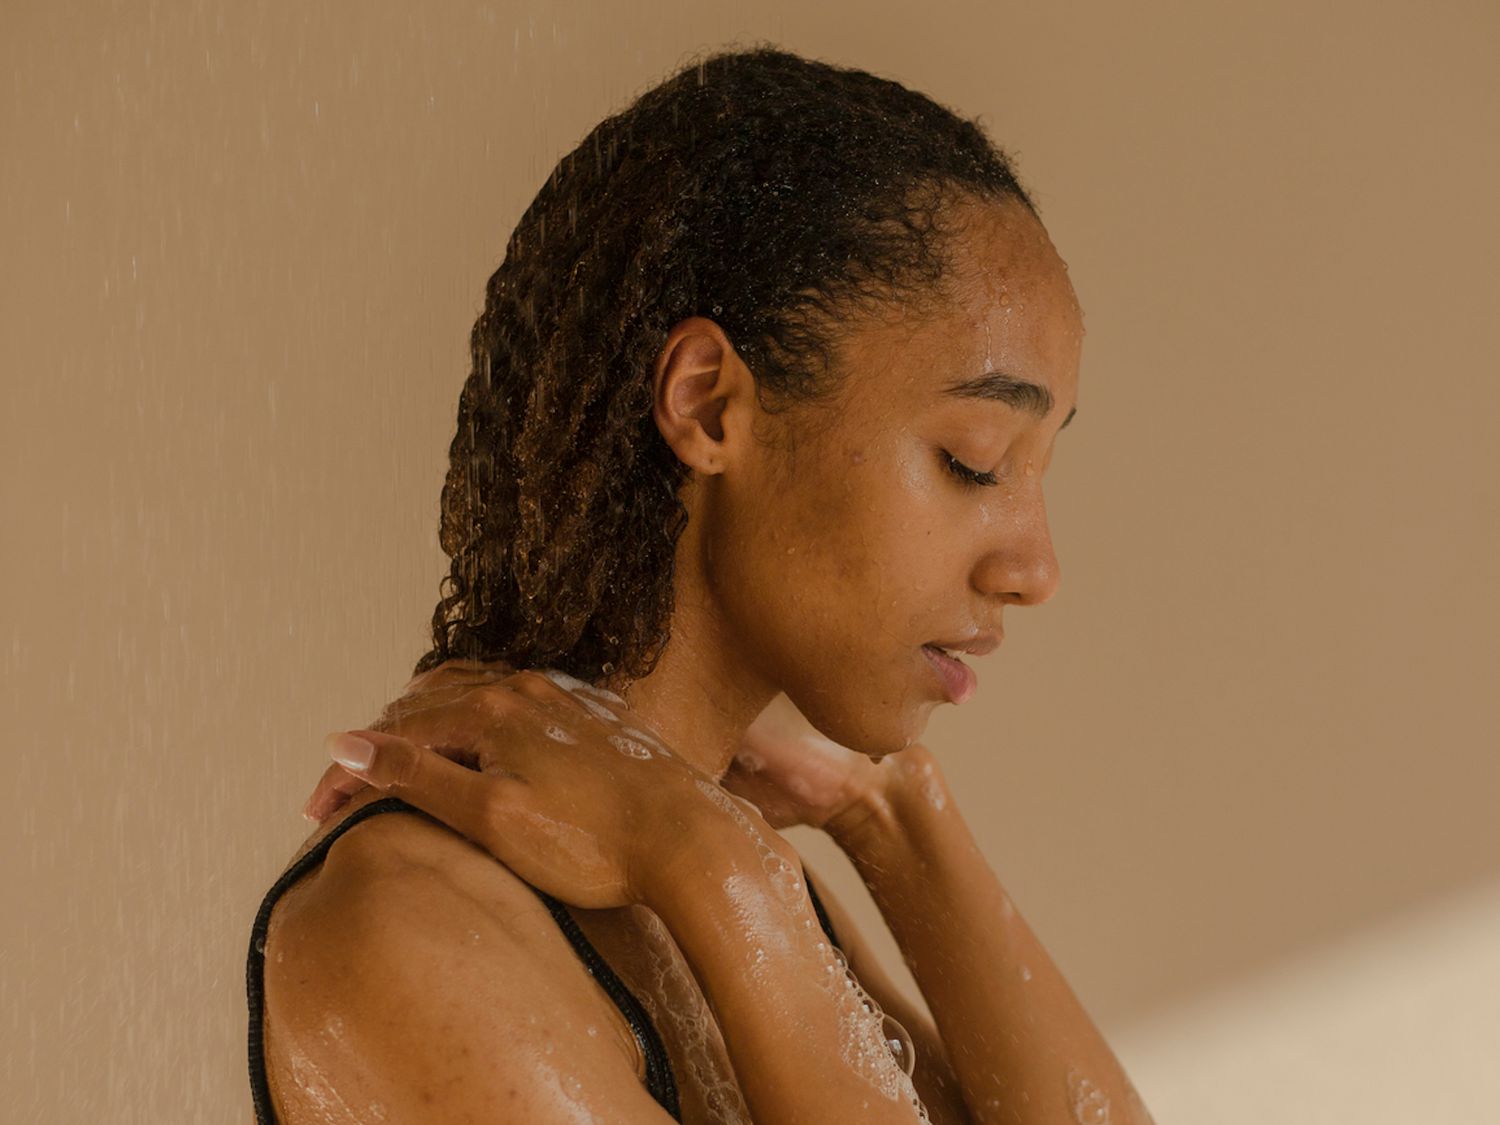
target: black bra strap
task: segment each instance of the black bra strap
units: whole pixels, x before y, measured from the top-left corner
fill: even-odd
[[[266,937],[271,911],[283,892],[323,859],[334,841],[364,819],[383,812],[400,811],[414,813],[441,825],[441,821],[401,798],[392,796],[376,800],[351,814],[290,866],[277,880],[264,897],[254,922],[247,962],[247,992],[249,1007],[248,1042],[251,1086],[257,1125],[276,1125],[263,1056],[264,993],[263,980]],[[530,887],[548,909],[590,973],[627,1018],[646,1062],[648,1091],[674,1120],[681,1121],[678,1092],[667,1052],[652,1021],[640,1003],[583,934],[562,903],[537,887]],[[824,907],[804,868],[803,879],[820,925],[835,948],[840,945]]]
[[[807,877],[805,866],[803,872],[803,881],[806,887],[819,922],[830,942],[835,948],[842,949],[831,922],[812,882]]]
[[[582,932],[571,915],[558,899],[532,885],[533,891],[548,909],[591,975],[626,1017],[645,1060],[647,1086],[652,1095],[675,1120],[681,1121],[678,1093],[669,1058],[655,1026],[639,1001],[628,989]]]
[[[257,1125],[276,1125],[264,1061],[263,1027],[264,1013],[263,976],[267,929],[273,908],[283,893],[304,874],[323,860],[332,843],[362,820],[382,812],[398,810],[415,812],[432,819],[429,815],[399,798],[391,797],[375,801],[351,814],[289,867],[276,881],[264,897],[254,921],[247,961],[247,991],[249,1011],[248,1043],[250,1078]]]

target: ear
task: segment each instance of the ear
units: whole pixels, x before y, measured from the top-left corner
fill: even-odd
[[[739,357],[722,328],[709,318],[694,316],[674,325],[656,361],[653,388],[653,417],[664,438],[684,464],[705,474],[719,474],[733,456],[740,436],[748,437],[756,403],[753,375]]]

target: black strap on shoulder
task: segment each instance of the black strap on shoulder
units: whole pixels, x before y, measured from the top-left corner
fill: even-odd
[[[674,1120],[681,1121],[678,1091],[669,1058],[655,1026],[639,1001],[628,989],[583,933],[560,900],[532,885],[533,891],[549,910],[587,969],[625,1016],[642,1052],[646,1067],[646,1080],[649,1092]]]
[[[442,823],[421,809],[398,797],[385,797],[355,811],[286,869],[264,896],[253,924],[247,963],[249,1073],[257,1125],[276,1125],[265,1066],[263,1034],[264,1012],[263,978],[266,937],[271,913],[280,896],[307,871],[323,861],[329,848],[339,837],[363,820],[383,812],[409,812]],[[681,1121],[678,1091],[666,1049],[647,1012],[585,936],[561,902],[535,886],[530,887],[548,909],[590,973],[620,1009],[632,1029],[646,1062],[648,1091],[674,1120]],[[821,927],[835,947],[840,946],[832,925],[804,867],[802,876]]]
[[[410,812],[441,824],[436,818],[398,797],[386,797],[356,810],[295,862],[279,877],[264,897],[254,922],[247,960],[247,992],[249,1012],[248,1046],[250,1079],[257,1125],[276,1125],[264,1060],[264,999],[263,983],[266,937],[271,913],[280,896],[311,868],[323,861],[331,845],[343,834],[368,817],[387,812]],[[590,972],[625,1015],[646,1059],[648,1091],[676,1121],[681,1121],[678,1093],[665,1048],[645,1009],[593,947],[558,900],[532,887],[548,908]]]
[[[276,881],[264,897],[254,921],[247,961],[247,992],[249,1011],[248,1045],[250,1079],[257,1125],[275,1125],[276,1121],[272,1105],[264,1061],[263,1027],[264,1017],[263,973],[267,930],[273,908],[283,893],[305,873],[324,859],[329,848],[339,837],[364,819],[388,811],[411,811],[432,819],[429,815],[399,798],[389,797],[372,802],[351,814],[291,865]]]

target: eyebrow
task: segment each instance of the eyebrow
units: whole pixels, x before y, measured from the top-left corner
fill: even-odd
[[[951,384],[944,388],[945,393],[959,397],[997,401],[1039,418],[1045,417],[1053,408],[1054,400],[1050,390],[1045,386],[1020,379],[1003,372],[991,371],[977,377]],[[1065,428],[1077,413],[1076,404],[1058,429]]]

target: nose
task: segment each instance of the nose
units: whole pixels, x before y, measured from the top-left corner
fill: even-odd
[[[978,562],[973,583],[982,594],[1010,603],[1024,605],[1040,605],[1052,599],[1060,584],[1060,568],[1051,538],[1044,501],[1039,486],[1032,493],[1032,499],[1022,507],[1013,509],[992,528],[989,548]]]

